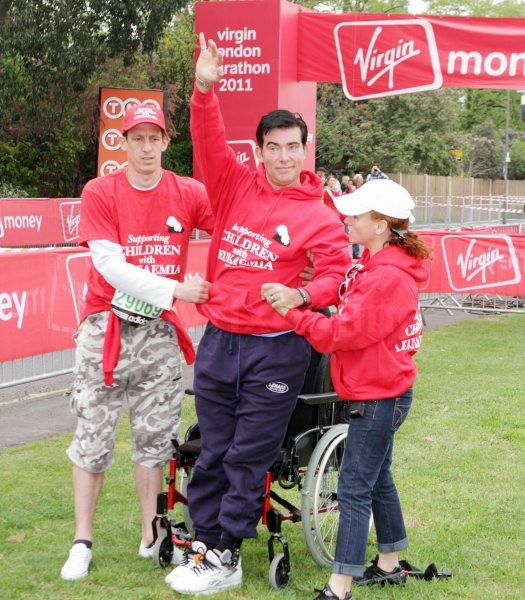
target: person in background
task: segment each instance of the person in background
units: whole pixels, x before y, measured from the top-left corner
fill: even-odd
[[[346,175],[343,175],[341,181],[341,192],[344,193],[350,193],[355,190],[355,187],[354,187],[352,182],[350,176]]]
[[[341,182],[339,181],[338,176],[336,171],[332,171],[329,176],[334,178],[335,181],[332,182],[332,186],[340,193],[342,192]]]
[[[311,348],[269,304],[285,301],[301,310],[308,306],[327,306],[337,301],[338,285],[348,263],[347,239],[335,214],[321,206],[322,182],[314,173],[302,169],[306,157],[307,127],[300,115],[280,108],[262,116],[256,131],[256,152],[261,164],[255,172],[239,162],[228,143],[214,85],[223,75],[223,56],[212,39],[207,42],[200,33],[200,52],[196,65],[195,87],[191,100],[191,130],[196,166],[202,175],[217,220],[209,252],[207,278],[211,283],[208,301],[198,309],[210,320],[198,348],[194,382],[196,410],[203,444],[188,487],[189,510],[196,535],[182,563],[165,578],[172,589],[181,594],[209,594],[242,585],[241,545],[244,539],[256,537],[262,508],[265,474],[277,458],[310,361]],[[276,278],[283,283],[279,293],[268,299],[261,295],[261,285]],[[314,256],[314,279],[302,288],[300,274],[309,262],[309,250]]]
[[[319,178],[324,186],[326,182],[326,169],[323,167],[321,166],[317,168],[316,173],[316,174]]]
[[[370,173],[367,175],[366,182],[368,182],[372,180],[381,179],[389,179],[389,178],[386,174],[382,172],[380,166],[376,164],[374,164],[371,169]]]
[[[329,175],[326,181],[325,189],[323,190],[322,201],[324,204],[332,209],[339,219],[340,218],[340,214],[335,207],[333,197],[341,195],[340,187],[336,178],[334,175]]]
[[[423,326],[417,289],[428,279],[428,269],[423,261],[430,258],[430,249],[417,234],[409,230],[414,202],[407,190],[391,180],[376,180],[368,183],[352,194],[335,198],[336,207],[345,215],[351,237],[366,247],[360,263],[349,268],[340,288],[340,300],[336,313],[330,318],[311,311],[299,310],[281,294],[281,283],[269,283],[263,286],[264,296],[283,298],[278,302],[269,302],[297,333],[304,336],[319,353],[331,353],[331,377],[337,396],[351,404],[348,432],[338,486],[339,526],[331,577],[314,600],[352,600],[351,584],[403,583],[407,576],[399,564],[399,552],[409,547],[402,510],[391,469],[395,434],[409,413],[417,371],[414,355],[421,345]],[[374,519],[379,555],[368,568],[364,569],[371,512]]]
[[[355,173],[352,179],[352,183],[355,189],[358,189],[363,185],[364,181],[363,177],[361,173]]]
[[[362,186],[364,182],[363,177],[361,173],[355,173],[352,179],[353,192]],[[354,260],[359,259],[361,252],[361,248],[359,244],[355,243],[351,243],[351,255]],[[343,217],[344,219],[344,214]]]
[[[169,143],[163,112],[154,106],[145,104],[129,108],[123,117],[122,148],[127,152],[127,166],[115,172],[89,181],[83,189],[80,225],[80,244],[89,247],[91,258],[85,307],[76,336],[76,362],[70,396],[71,409],[77,417],[77,427],[67,453],[72,462],[75,522],[74,542],[60,574],[64,580],[77,580],[87,576],[92,557],[93,521],[106,470],[112,465],[115,434],[120,412],[129,406],[132,438],[135,485],[140,504],[142,526],[139,555],[145,558],[151,557],[153,537],[152,522],[156,514],[157,494],[161,492],[164,466],[172,456],[172,441],[178,434],[183,393],[180,348],[190,364],[194,359],[193,344],[173,307],[176,300],[199,303],[207,301],[209,283],[199,276],[184,281],[190,234],[195,227],[212,233],[214,220],[203,184],[187,177],[181,177],[161,167],[161,158]]]

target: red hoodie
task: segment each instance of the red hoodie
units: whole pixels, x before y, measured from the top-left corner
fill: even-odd
[[[366,249],[360,262],[364,267],[359,270],[343,295],[335,315],[329,319],[318,313],[294,310],[288,312],[286,318],[294,327],[296,332],[306,337],[316,350],[325,353],[333,353],[331,359],[331,375],[334,388],[340,398],[348,400],[371,400],[394,397],[404,392],[414,383],[417,373],[417,366],[413,358],[421,343],[423,327],[418,295],[418,286],[428,278],[428,271],[422,260],[414,258],[398,247],[388,246],[371,257]]]
[[[213,91],[205,94],[195,90],[191,100],[191,129],[195,160],[203,176],[212,208],[215,213],[216,223],[208,257],[207,278],[212,283],[207,302],[196,307],[219,328],[236,333],[259,334],[290,330],[290,325],[261,298],[261,284],[269,282],[278,282],[290,287],[301,287],[300,274],[308,263],[306,250],[314,252],[315,279],[307,286],[314,306],[327,306],[336,303],[339,284],[349,264],[348,241],[336,216],[321,203],[322,182],[315,174],[305,171],[301,172],[301,185],[275,190],[268,184],[263,164],[255,172],[239,162],[226,140],[224,126],[217,98]]]

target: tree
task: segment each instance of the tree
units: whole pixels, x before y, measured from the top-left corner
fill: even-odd
[[[36,0],[0,1],[0,137],[15,146],[22,144],[26,152],[12,154],[20,169],[27,174],[26,188],[38,188],[39,195],[77,195],[79,190],[77,172],[82,167],[90,139],[83,122],[82,99],[92,80],[111,59],[118,59],[129,69],[139,57],[152,58],[167,24],[178,9],[187,4],[187,0]],[[0,166],[0,181],[7,176]]]
[[[190,114],[189,105],[194,83],[194,54],[196,46],[196,37],[194,33],[194,19],[191,11],[183,10],[177,16],[172,26],[166,30],[159,46],[158,53],[159,65],[158,74],[161,85],[167,89],[172,84],[172,95],[176,92],[178,100],[177,106],[172,110],[171,117],[174,130],[171,142],[166,152],[166,166],[181,174],[191,175],[193,162],[191,136],[189,128]]]
[[[99,86],[146,87],[168,91],[172,141],[166,154],[166,166],[186,175],[192,172],[191,140],[189,130],[189,100],[193,87],[193,0],[0,0],[0,181],[22,189],[32,196],[77,196],[85,181],[96,174]],[[448,155],[451,148],[462,148],[469,172],[486,173],[490,165],[487,153],[497,162],[506,127],[505,90],[443,90],[363,101],[354,103],[345,98],[339,84],[322,83],[318,87],[316,159],[324,165],[347,171],[368,170],[372,160],[379,160],[385,170],[454,175],[460,165]],[[505,0],[493,5],[484,0],[466,0],[459,5],[448,0],[430,0],[428,13],[525,17],[523,5],[515,0]],[[296,3],[319,10],[337,12],[408,13],[407,0],[303,0]],[[525,177],[522,157],[525,126],[519,118],[519,94],[510,93],[509,133],[511,161],[508,174]],[[491,134],[484,124],[492,123]]]
[[[525,17],[525,6],[518,0],[503,0],[500,2],[492,2],[492,0],[465,0],[461,3],[456,0],[426,0],[427,9],[425,13],[436,15],[449,16],[453,15],[462,16],[497,17]]]
[[[505,161],[505,148],[496,128],[491,121],[488,121],[475,127],[466,144],[466,151],[464,154],[464,162],[465,174],[471,177],[478,178],[491,178],[493,179],[502,178]]]
[[[525,130],[525,125],[520,119],[519,95],[511,91],[509,98],[509,111],[507,116],[507,90],[475,89],[458,90],[461,104],[460,128],[466,133],[465,156],[464,164],[467,173],[474,177],[502,177],[505,158],[505,148],[502,140],[506,137],[507,117],[509,122],[509,135],[511,142]],[[460,3],[450,0],[427,0],[428,14],[494,17],[525,17],[525,7],[521,1],[505,0],[495,3],[488,0],[466,0]],[[509,167],[509,177],[512,173],[516,176],[523,171]],[[510,135],[512,130],[515,135]]]
[[[509,164],[509,174],[508,172],[509,179],[516,179],[525,180],[525,138],[523,132],[520,137],[515,140],[510,149],[510,156],[511,160]]]
[[[297,4],[322,12],[343,13],[403,13],[407,13],[409,4],[408,0],[328,0],[324,1],[314,0],[292,0]]]
[[[459,107],[457,93],[451,90],[396,96],[354,103],[349,102],[344,96],[340,84],[319,84],[318,89],[317,118],[317,142],[316,155],[318,163],[349,172],[359,171],[367,172],[373,162],[379,162],[384,170],[447,175],[457,171],[457,164],[450,158],[449,149],[458,144],[457,130]]]

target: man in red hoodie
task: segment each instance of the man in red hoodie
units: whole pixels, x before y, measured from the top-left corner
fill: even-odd
[[[265,474],[277,457],[309,363],[311,348],[304,338],[294,333],[284,319],[270,307],[260,288],[264,283],[277,280],[285,284],[269,302],[287,301],[297,307],[326,306],[336,303],[339,283],[349,263],[346,235],[334,212],[321,204],[322,182],[315,174],[302,169],[306,154],[307,126],[300,116],[287,110],[275,110],[261,118],[256,133],[259,168],[255,172],[238,162],[226,139],[224,126],[213,84],[222,77],[222,55],[212,40],[207,44],[201,33],[201,51],[196,66],[196,83],[191,102],[191,130],[196,162],[205,182],[216,221],[210,249],[206,278],[210,281],[209,300],[198,308],[210,320],[197,352],[194,387],[202,447],[188,490],[189,509],[195,531],[195,540],[183,563],[167,576],[166,581],[178,593],[207,594],[241,585],[242,574],[239,550],[243,538],[254,538],[261,513]],[[308,287],[302,289],[300,276],[309,262],[308,251],[313,252],[315,277]]]
[[[61,570],[61,578],[68,580],[81,579],[88,574],[92,553],[94,515],[106,470],[112,465],[115,432],[121,408],[129,406],[132,435],[135,484],[141,507],[142,533],[138,554],[145,558],[152,556],[152,521],[156,514],[157,495],[162,489],[163,467],[173,455],[172,438],[177,437],[183,395],[180,348],[189,364],[195,358],[192,342],[173,308],[175,299],[191,302],[205,302],[209,285],[201,276],[184,281],[190,234],[195,227],[211,233],[214,221],[204,186],[194,179],[179,176],[161,167],[161,158],[169,143],[163,112],[156,106],[145,104],[128,108],[123,120],[122,147],[127,153],[127,167],[89,181],[82,192],[80,243],[90,249],[92,264],[89,271],[85,306],[76,338],[77,346],[75,376],[70,395],[71,408],[78,418],[76,432],[67,453],[73,464],[75,535],[68,559]]]

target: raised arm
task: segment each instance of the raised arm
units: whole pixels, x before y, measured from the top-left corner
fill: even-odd
[[[201,32],[199,35],[200,49],[200,53],[196,63],[195,77],[197,87],[201,92],[205,93],[210,90],[214,83],[218,82],[222,78],[223,74],[222,64],[223,60],[223,56],[219,51],[214,41],[210,39],[206,44],[205,35]]]

